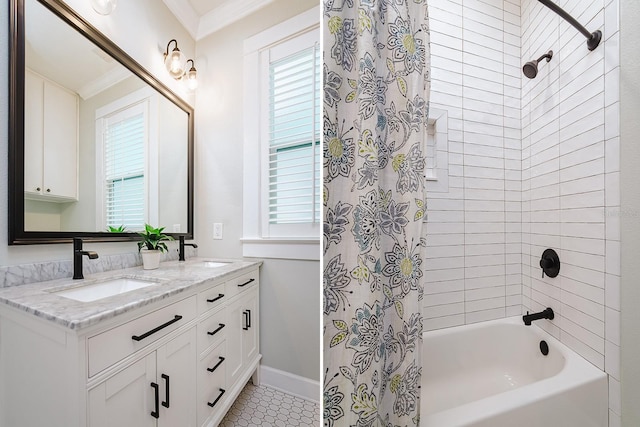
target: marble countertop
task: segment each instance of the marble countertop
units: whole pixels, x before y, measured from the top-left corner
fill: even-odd
[[[67,278],[0,289],[0,302],[63,326],[72,330],[80,330],[124,313],[187,291],[200,284],[212,279],[223,279],[236,273],[241,273],[260,265],[262,261],[254,261],[192,258],[184,262],[170,261],[161,263],[157,270],[143,270],[142,266],[87,275],[84,280],[75,280]],[[78,301],[58,295],[55,292],[102,282],[107,280],[122,277],[151,281],[159,284],[88,302]],[[227,262],[227,265],[214,268],[205,266],[205,261]]]

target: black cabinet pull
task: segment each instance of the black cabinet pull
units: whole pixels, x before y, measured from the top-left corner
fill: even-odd
[[[212,372],[213,372],[222,364],[225,359],[225,358],[220,356],[219,359],[219,360],[216,364],[216,365],[211,368],[207,368],[207,371]]]
[[[248,330],[249,328],[248,323],[249,325],[249,322],[247,314],[248,314],[246,310],[244,312],[243,310],[244,320],[244,325],[242,329],[244,330]]]
[[[165,395],[165,401],[162,402],[162,406],[169,408],[170,406],[170,379],[168,375],[162,373],[161,377],[165,380],[166,384]]]
[[[246,312],[247,310],[247,324],[248,322],[247,327],[250,328],[251,326],[251,310],[247,309]]]
[[[135,335],[132,336],[132,339],[136,341],[140,341],[157,332],[161,330],[182,319],[182,316],[178,315],[175,315],[174,319],[171,320],[145,333],[139,336]]]
[[[220,392],[219,394],[213,402],[207,402],[208,406],[213,407],[217,404],[217,403],[222,397],[224,395],[225,391],[224,389],[220,388]]]
[[[224,294],[219,293],[218,296],[212,299],[207,299],[207,302],[212,303],[224,297]]]
[[[157,419],[159,418],[159,387],[157,383],[152,382],[150,387],[154,388],[155,400],[154,398],[155,406],[155,411],[151,411],[151,416],[152,416]]]
[[[253,277],[252,279],[251,279],[247,281],[242,284],[236,285],[239,287],[243,287],[249,284],[255,280]]]
[[[208,331],[207,334],[212,336],[214,335],[225,327],[225,324],[219,323],[219,327],[217,328],[213,331]]]

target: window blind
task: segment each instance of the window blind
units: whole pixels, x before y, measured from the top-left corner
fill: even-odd
[[[145,218],[144,181],[145,159],[145,118],[143,112],[117,120],[106,120],[106,127],[104,133],[104,161],[106,225],[116,227],[123,225],[129,230],[140,230],[144,228]]]
[[[319,49],[316,45],[312,47],[274,62],[270,63],[269,120],[269,175],[268,200],[269,224],[316,223],[320,221],[320,103],[320,56]]]

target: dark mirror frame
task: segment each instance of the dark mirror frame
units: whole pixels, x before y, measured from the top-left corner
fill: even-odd
[[[97,241],[106,242],[139,240],[137,233],[24,231],[24,135],[25,51],[25,31],[24,0],[10,0],[9,31],[9,97],[8,204],[9,245],[71,243],[73,237],[80,237],[89,241]],[[193,239],[194,213],[194,111],[191,106],[155,77],[112,41],[89,23],[61,0],[37,0],[62,20],[103,50],[182,110],[188,114],[187,233],[165,233],[175,237],[184,236],[188,239]]]

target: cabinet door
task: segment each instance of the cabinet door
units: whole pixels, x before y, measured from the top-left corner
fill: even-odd
[[[155,410],[155,391],[150,385],[156,381],[156,354],[152,353],[143,359],[133,364],[89,391],[88,396],[88,427],[156,427],[156,418],[152,417],[151,412]]]
[[[77,198],[77,167],[78,101],[75,95],[56,85],[45,81],[44,86],[44,152],[43,175],[43,194],[58,196],[68,198]]]
[[[243,304],[243,316],[242,343],[243,363],[246,364],[255,358],[259,351],[259,334],[258,319],[259,319],[258,290],[257,285],[254,289],[248,291],[249,293],[242,298]]]
[[[227,333],[227,357],[225,361],[227,372],[227,386],[231,388],[234,385],[242,371],[243,362],[242,351],[242,337],[244,321],[243,309],[244,311],[243,299],[238,299],[230,304],[227,309],[227,323],[229,326]]]
[[[196,427],[196,368],[197,356],[196,344],[197,340],[195,326],[157,350],[157,380],[160,386],[160,415],[158,421],[158,427]]]
[[[25,148],[24,159],[24,189],[26,193],[38,194],[42,194],[43,168],[43,90],[44,80],[37,75],[27,70],[25,74],[26,78],[25,83],[25,116],[24,139]]]

